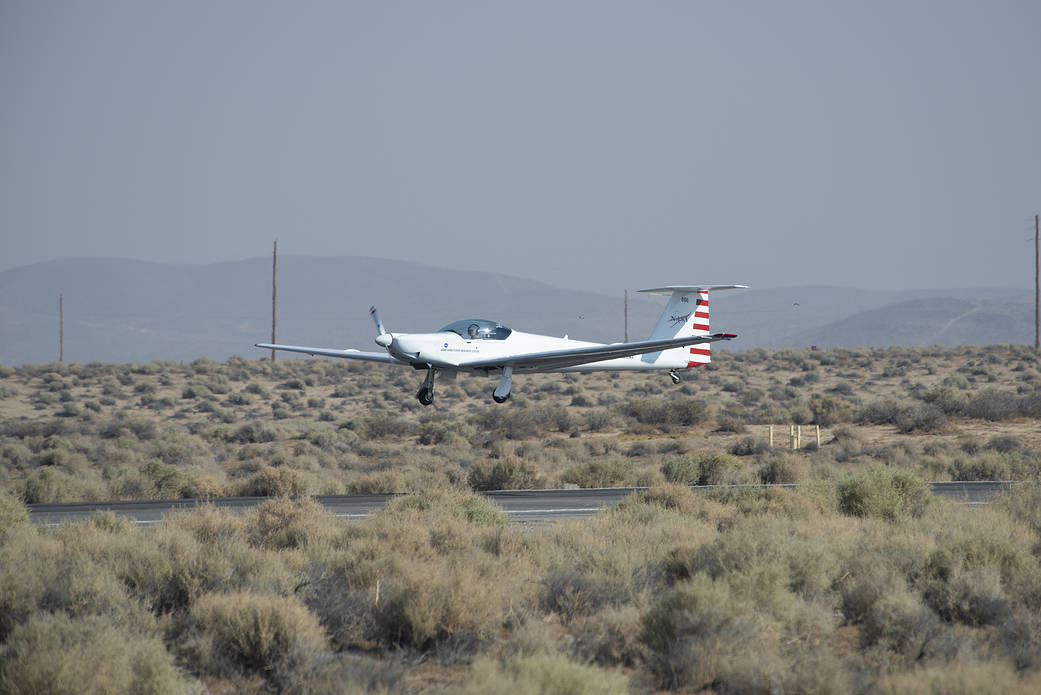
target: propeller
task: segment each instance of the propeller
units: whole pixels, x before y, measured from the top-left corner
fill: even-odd
[[[370,316],[372,317],[378,332],[375,342],[382,347],[386,348],[390,346],[393,341],[393,336],[386,332],[378,311],[375,306],[370,306]]]

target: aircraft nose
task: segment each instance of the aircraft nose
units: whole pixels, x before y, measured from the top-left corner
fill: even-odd
[[[392,333],[384,333],[376,337],[375,341],[377,345],[385,348],[390,346],[394,339]]]
[[[396,356],[404,358],[413,358],[417,357],[421,346],[417,342],[414,338],[403,336],[394,337],[390,345],[390,351]]]

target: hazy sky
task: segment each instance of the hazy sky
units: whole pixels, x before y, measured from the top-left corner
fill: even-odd
[[[90,255],[201,263],[266,255],[277,236],[281,253],[366,255],[501,272],[605,292],[664,283],[739,282],[762,287],[809,284],[912,288],[991,285],[1033,287],[1033,217],[1041,205],[1041,2],[951,2],[647,2],[504,2],[0,1],[0,269],[63,257]]]

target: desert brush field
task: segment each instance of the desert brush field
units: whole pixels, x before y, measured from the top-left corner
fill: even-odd
[[[1041,691],[1041,378],[1033,349],[1001,345],[985,347],[720,352],[674,387],[665,374],[542,375],[517,377],[511,402],[491,403],[495,378],[439,379],[435,406],[422,408],[413,396],[423,374],[409,369],[316,360],[229,359],[227,363],[47,364],[0,368],[0,688],[13,693],[234,693],[647,693],[663,691],[723,693],[1031,693]],[[242,516],[207,506],[143,528],[110,513],[55,528],[29,524],[25,503],[244,496],[273,498]],[[540,524],[512,524],[479,490],[563,487],[648,487],[590,519]],[[932,498],[927,480],[1023,480],[990,505],[971,508]],[[308,496],[359,492],[409,492],[363,521],[336,520]],[[694,494],[689,485],[794,482],[796,489],[723,489]],[[797,449],[788,438],[794,424],[803,432]]]

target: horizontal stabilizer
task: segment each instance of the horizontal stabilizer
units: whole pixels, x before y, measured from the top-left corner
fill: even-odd
[[[733,289],[747,289],[749,286],[741,285],[677,285],[646,289],[637,290],[638,292],[652,294],[670,294],[674,292],[691,292],[693,293],[705,291],[711,291]]]

